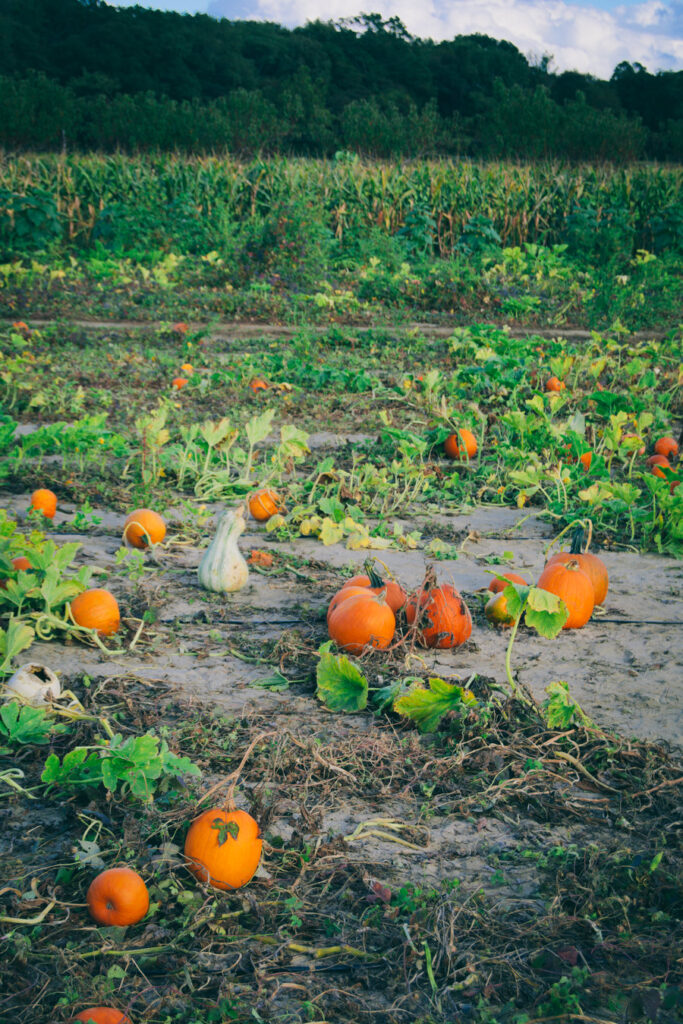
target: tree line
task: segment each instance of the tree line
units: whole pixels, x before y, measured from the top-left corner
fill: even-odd
[[[274,23],[217,20],[205,15],[182,15],[138,7],[118,9],[98,0],[0,0],[0,145],[19,149],[178,150],[187,152],[280,153],[328,156],[342,148],[377,157],[451,155],[491,158],[552,158],[625,162],[642,158],[678,161],[683,157],[683,72],[664,71],[653,74],[639,64],[619,63],[608,82],[580,72],[552,72],[548,57],[531,63],[513,44],[477,34],[439,42],[411,37],[399,19],[367,14],[337,22],[314,21],[292,31]]]

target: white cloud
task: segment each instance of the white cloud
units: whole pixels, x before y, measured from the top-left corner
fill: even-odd
[[[358,14],[360,10],[376,11],[385,17],[398,16],[413,35],[436,40],[449,39],[456,35],[479,32],[514,43],[523,53],[537,57],[548,52],[554,56],[554,68],[571,69],[607,78],[621,60],[638,61],[652,71],[683,67],[683,4],[678,0],[646,0],[642,3],[618,5],[609,10],[572,3],[567,0],[425,0],[421,5],[412,0],[209,0],[206,8],[210,14],[229,18],[248,17],[294,26],[316,19],[333,20]]]

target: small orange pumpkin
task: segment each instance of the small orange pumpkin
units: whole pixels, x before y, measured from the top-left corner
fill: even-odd
[[[83,592],[73,599],[70,605],[72,616],[76,624],[84,628],[95,629],[102,636],[110,636],[118,631],[120,624],[120,611],[117,601],[109,591],[101,588],[93,588]]]
[[[528,586],[527,581],[519,575],[511,571],[502,574],[504,578],[500,579],[496,577],[492,578],[488,586],[488,590],[495,594],[502,592],[510,582],[525,586]]]
[[[560,381],[558,377],[552,376],[546,381],[545,386],[545,390],[548,392],[559,392],[565,389],[565,385],[564,382]]]
[[[193,821],[186,836],[184,851],[188,869],[201,881],[221,890],[230,890],[240,888],[249,882],[258,868],[262,851],[262,843],[257,822],[244,810],[227,811],[218,807],[204,812]]]
[[[183,377],[178,376],[172,379],[171,385],[174,390],[180,390],[185,387],[188,382],[188,379]]]
[[[34,491],[31,497],[30,511],[40,511],[46,518],[51,519],[54,517],[57,506],[57,497],[50,489],[39,489]]]
[[[126,926],[138,923],[149,911],[149,894],[145,883],[141,876],[129,867],[120,867],[106,870],[97,875],[91,883],[87,893],[87,902],[92,917],[100,924],[107,926]]]
[[[654,475],[662,479],[666,479],[666,476],[661,467],[669,469],[672,468],[667,458],[663,455],[659,454],[655,454],[647,459],[647,464]]]
[[[472,629],[472,619],[468,608],[458,590],[450,584],[437,586],[433,574],[428,574],[421,590],[411,595],[406,606],[406,617],[410,625],[417,624],[419,642],[426,647],[444,649],[460,646],[470,637]]]
[[[150,545],[155,545],[163,541],[166,534],[166,525],[164,519],[153,510],[142,508],[131,512],[125,520],[122,539],[127,546],[142,549]]]
[[[180,368],[183,373],[190,374],[194,373],[192,364],[188,362],[182,364]]]
[[[467,460],[471,459],[476,455],[478,448],[476,439],[474,435],[469,429],[463,428],[448,436],[444,442],[444,449],[447,456],[453,459],[460,460]]]
[[[20,571],[27,571],[32,568],[30,561],[24,556],[19,556],[12,559],[11,562],[15,570]],[[0,581],[0,589],[6,589],[7,579],[3,577]]]
[[[340,591],[336,596],[338,600],[328,613],[328,630],[330,638],[334,640],[339,648],[350,653],[359,654],[368,648],[385,649],[391,644],[395,631],[395,615],[389,606],[383,593],[375,594],[367,587],[350,587]]]
[[[562,629],[582,628],[590,618],[594,609],[595,601],[593,585],[589,577],[580,567],[576,558],[572,557],[568,562],[552,561],[547,564],[538,580],[538,588],[554,594],[563,601],[569,613]]]
[[[93,1007],[80,1012],[72,1019],[74,1023],[78,1022],[98,1024],[131,1024],[131,1020],[123,1011],[108,1007]]]
[[[260,391],[264,390],[268,390],[269,386],[263,378],[257,377],[251,380],[248,386],[252,393],[256,394]]]
[[[262,522],[268,520],[275,514],[281,510],[282,504],[280,497],[275,490],[265,489],[251,495],[248,500],[248,506],[251,516],[258,521]]]
[[[654,449],[655,453],[663,456],[668,459],[677,457],[679,448],[678,444],[673,437],[667,437],[669,436],[660,438],[655,442]]]
[[[406,592],[396,580],[385,581],[370,567],[368,574],[360,574],[349,579],[342,587],[340,593],[351,587],[369,588],[375,594],[385,591],[387,603],[395,615],[405,605],[407,598]]]

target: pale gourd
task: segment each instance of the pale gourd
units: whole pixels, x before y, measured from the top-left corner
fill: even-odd
[[[34,707],[42,707],[48,705],[52,700],[60,697],[61,689],[59,680],[53,671],[45,665],[34,663],[27,663],[18,668],[5,684],[4,700],[17,699]]]
[[[217,531],[198,568],[199,582],[204,589],[220,593],[230,593],[238,591],[244,587],[248,579],[248,567],[237,546],[238,537],[244,532],[246,524],[243,516],[243,506],[233,510],[226,510],[218,520]]]

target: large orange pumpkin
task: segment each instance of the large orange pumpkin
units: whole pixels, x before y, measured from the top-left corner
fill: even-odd
[[[450,584],[438,586],[432,584],[427,580],[420,591],[411,595],[406,606],[407,623],[417,625],[419,641],[423,646],[442,649],[457,647],[464,643],[471,635],[472,623],[470,612],[458,590]]]
[[[101,588],[94,588],[85,591],[76,597],[71,603],[71,613],[74,620],[80,627],[95,629],[101,636],[110,636],[117,632],[120,625],[120,613],[117,601],[109,591]]]
[[[93,1007],[80,1012],[73,1018],[73,1022],[83,1022],[83,1024],[90,1022],[94,1024],[131,1024],[131,1020],[123,1011],[108,1007]]]
[[[667,458],[663,455],[659,454],[655,454],[647,459],[647,464],[653,474],[659,478],[666,479],[666,476],[662,468],[670,469],[672,468]]]
[[[375,595],[385,590],[387,603],[395,614],[406,604],[407,596],[401,585],[395,580],[383,581],[374,570],[370,569],[368,574],[360,574],[349,579],[342,587],[340,593],[352,587],[369,588]]]
[[[488,586],[488,590],[495,594],[502,592],[508,586],[510,582],[515,583],[519,585],[528,586],[528,582],[519,575],[511,571],[502,574],[504,578],[500,579],[496,577],[492,578]]]
[[[280,497],[275,490],[265,489],[251,495],[248,500],[248,506],[251,516],[258,521],[267,521],[272,516],[281,510],[282,504]]]
[[[545,382],[545,390],[549,392],[558,392],[565,389],[565,384],[556,376],[552,376]]]
[[[678,444],[673,437],[667,437],[669,436],[660,438],[655,442],[654,449],[655,453],[666,457],[667,459],[676,458],[679,448]]]
[[[475,436],[469,429],[462,428],[449,436],[444,442],[444,448],[445,452],[450,458],[458,460],[468,460],[472,458],[476,455],[478,446]]]
[[[573,557],[565,563],[559,560],[548,563],[539,577],[537,587],[559,596],[564,603],[569,613],[563,629],[581,628],[590,619],[595,602],[593,585],[588,575],[581,569],[577,560]]]
[[[367,587],[349,587],[335,595],[339,599],[328,615],[328,631],[330,636],[342,650],[357,654],[368,648],[385,649],[391,644],[395,631],[395,615],[389,606],[383,593],[375,594]]]
[[[127,867],[120,867],[106,870],[97,875],[90,885],[87,895],[87,902],[92,917],[100,924],[108,926],[125,926],[137,923],[146,915],[149,909],[149,895],[145,882],[137,872]]]
[[[57,506],[57,497],[50,489],[39,489],[34,491],[31,497],[30,510],[42,512],[45,517],[49,519],[53,518],[55,514]]]
[[[581,569],[589,578],[592,584],[594,593],[594,602],[597,606],[603,603],[608,592],[609,580],[607,567],[598,556],[590,552],[559,552],[548,559],[547,565],[559,562],[565,564],[575,559]]]
[[[127,546],[141,549],[160,543],[166,535],[166,525],[164,519],[153,510],[142,508],[131,512],[124,522],[123,541]]]
[[[192,822],[185,840],[184,853],[189,870],[201,881],[221,890],[237,889],[247,884],[258,868],[262,851],[262,843],[257,822],[244,810],[226,811],[217,807],[204,812]]]

